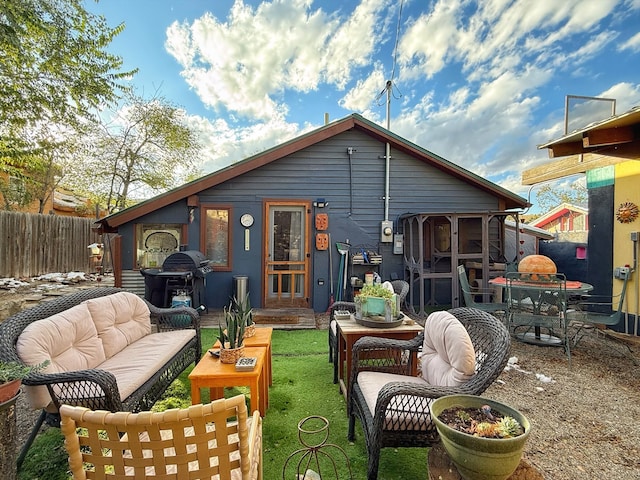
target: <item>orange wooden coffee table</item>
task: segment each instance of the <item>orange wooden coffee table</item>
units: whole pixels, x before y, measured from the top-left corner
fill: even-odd
[[[243,343],[245,347],[265,347],[267,350],[265,358],[265,374],[267,379],[267,383],[270,387],[272,384],[272,356],[271,341],[273,329],[272,327],[256,327],[254,336],[243,338]],[[218,339],[212,347],[215,351],[220,348],[220,343]]]
[[[224,397],[224,387],[245,386],[250,387],[250,405],[251,411],[259,410],[261,415],[264,416],[268,407],[268,380],[266,376],[264,365],[267,349],[263,347],[245,347],[244,357],[257,357],[257,364],[252,371],[237,371],[234,364],[227,364],[220,362],[219,358],[213,356],[207,351],[188,377],[191,383],[191,394],[192,404],[201,403],[201,388],[210,388],[210,400]]]

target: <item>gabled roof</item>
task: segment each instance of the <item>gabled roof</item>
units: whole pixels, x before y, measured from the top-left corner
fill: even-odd
[[[576,205],[572,205],[567,203],[563,203],[541,216],[532,221],[530,225],[536,226],[545,225],[564,215],[569,212],[575,212],[581,215],[588,215],[588,210],[582,207]]]
[[[518,228],[522,229],[525,232],[541,239],[551,240],[555,238],[555,235],[546,230],[536,227],[526,223],[518,223]],[[512,229],[516,229],[516,222],[509,220],[505,220],[505,227]]]
[[[208,189],[315,144],[352,129],[356,129],[382,142],[389,142],[392,147],[496,196],[504,202],[504,209],[526,208],[529,204],[525,199],[400,137],[356,113],[307,133],[212,173],[99,220],[105,230],[110,230],[165,206],[197,194],[202,191]]]

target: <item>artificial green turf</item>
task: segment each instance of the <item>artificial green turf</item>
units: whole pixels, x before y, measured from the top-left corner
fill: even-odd
[[[333,381],[333,366],[328,360],[328,334],[326,330],[274,330],[272,340],[273,370],[273,385],[269,390],[269,407],[263,421],[264,480],[274,480],[283,479],[283,468],[288,460],[286,479],[295,478],[294,473],[300,461],[303,467],[310,457],[303,457],[304,452],[293,455],[297,451],[306,447],[301,443],[298,433],[298,422],[310,416],[321,416],[329,421],[327,445],[318,451],[330,456],[336,464],[337,476],[327,458],[319,464],[323,480],[336,478],[341,480],[349,478],[349,470],[343,451],[348,459],[353,480],[365,479],[367,470],[367,454],[360,421],[356,422],[356,441],[351,444],[347,439],[348,420],[345,401]],[[427,479],[427,448],[383,448],[380,457],[379,480]],[[215,343],[217,329],[205,327],[202,331],[203,353]],[[189,395],[188,373],[194,368],[190,366],[179,378],[183,388],[171,388],[175,395]],[[64,478],[65,468],[49,465],[49,478]],[[248,388],[241,387],[225,389],[225,397],[241,394],[249,395]],[[307,445],[318,445],[325,439],[317,435],[302,435]],[[36,440],[28,456],[34,455],[34,450],[39,450],[38,454],[47,456],[45,448],[40,441],[41,434]],[[20,478],[45,478],[22,471]],[[209,401],[207,388],[202,390],[202,402]],[[305,424],[308,429],[320,426],[318,421]],[[52,476],[58,468],[63,477]],[[62,447],[59,435],[59,444],[55,447],[59,452]],[[315,463],[311,463],[310,468],[317,470]]]

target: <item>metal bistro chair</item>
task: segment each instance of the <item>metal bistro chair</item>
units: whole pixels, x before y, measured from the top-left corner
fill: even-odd
[[[567,331],[567,298],[566,277],[562,274],[541,274],[521,272],[507,272],[506,277],[506,289],[508,312],[508,324],[515,337],[524,342],[542,346],[563,346],[570,363],[570,341]]]
[[[590,330],[599,330],[596,326],[613,327],[619,325],[623,320],[623,309],[630,273],[624,277],[621,291],[619,295],[610,297],[599,295],[583,295],[578,302],[573,304],[575,310],[568,312],[567,317],[569,321],[577,325],[577,330],[573,337],[573,346],[576,346],[585,334]],[[613,309],[617,302],[617,310]]]
[[[337,311],[348,311],[351,313],[356,313],[356,307],[354,302],[339,301],[332,304],[329,309],[330,317],[330,322],[328,331],[329,358],[329,362],[333,362],[334,368],[334,374],[333,383],[338,384],[338,353],[337,348],[338,344],[337,337],[337,325],[334,319],[334,313]],[[398,294],[400,306],[402,307],[409,291],[409,283],[403,280],[395,280],[391,282],[395,293]]]
[[[507,303],[494,302],[484,303],[475,301],[475,295],[480,295],[485,294],[495,295],[495,290],[486,290],[471,289],[467,276],[464,265],[458,265],[458,274],[460,286],[464,298],[465,306],[478,309],[493,314],[494,316],[501,317],[505,315],[507,311]]]
[[[173,409],[162,412],[110,412],[69,405],[60,406],[61,430],[65,438],[65,447],[69,454],[69,464],[74,479],[99,478],[158,478],[167,479],[208,478],[254,480],[262,480],[262,427],[260,414],[256,411],[249,420],[244,394],[227,399],[220,399],[205,405],[196,405],[183,409]],[[112,474],[105,473],[105,468],[112,470]],[[87,469],[94,471],[87,475]]]

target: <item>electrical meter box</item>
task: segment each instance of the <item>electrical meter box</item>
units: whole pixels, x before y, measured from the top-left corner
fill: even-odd
[[[618,267],[614,269],[614,278],[621,279],[627,279],[629,275],[630,271],[630,269],[627,265],[622,267]]]
[[[393,254],[403,254],[403,242],[404,244],[403,234],[394,234],[393,245]]]
[[[393,221],[381,221],[380,240],[381,243],[391,243],[393,240]]]

